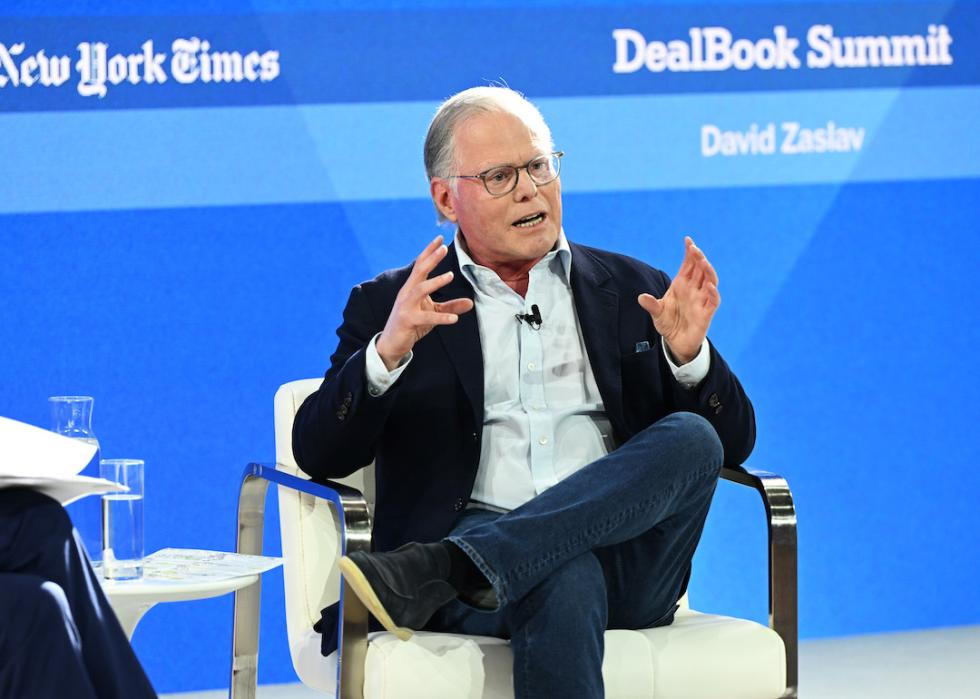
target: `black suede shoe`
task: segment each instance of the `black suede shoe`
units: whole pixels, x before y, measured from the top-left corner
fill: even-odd
[[[450,564],[449,555],[441,543],[429,544],[409,543],[390,553],[374,553],[354,552],[340,559],[339,566],[344,578],[367,608],[387,630],[402,640],[409,640],[413,630],[421,629],[436,611],[457,596],[457,590],[447,581]]]

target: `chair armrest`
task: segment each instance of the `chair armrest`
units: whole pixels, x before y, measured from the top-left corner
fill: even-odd
[[[270,482],[329,501],[337,518],[341,554],[358,550],[370,551],[371,539],[371,522],[367,502],[359,491],[343,484],[330,481],[314,482],[281,471],[273,466],[253,463],[248,465],[243,472],[239,498],[236,552],[261,556],[263,537],[266,493]],[[346,581],[341,582],[338,630],[338,698],[343,699],[360,699],[363,692],[363,674],[367,648],[368,612],[355,594],[348,594]],[[257,684],[258,624],[260,605],[260,581],[235,593],[232,660],[231,695],[234,699],[255,699]]]
[[[791,491],[786,480],[777,474],[743,467],[722,468],[721,478],[755,489],[761,496],[767,514],[769,550],[769,626],[779,634],[785,644],[787,690],[783,697],[796,697],[798,692],[798,620],[797,551],[797,519]]]

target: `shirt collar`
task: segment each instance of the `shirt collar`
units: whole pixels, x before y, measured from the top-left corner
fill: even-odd
[[[544,263],[549,264],[551,259],[557,256],[562,268],[562,272],[566,282],[570,285],[571,261],[571,250],[563,230],[561,228],[555,247],[545,255],[538,264]],[[454,238],[454,243],[460,269],[465,278],[476,288],[477,282],[474,272],[477,269],[488,269],[476,263],[468,254],[459,228],[457,228]]]

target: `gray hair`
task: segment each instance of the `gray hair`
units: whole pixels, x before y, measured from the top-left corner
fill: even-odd
[[[436,177],[446,177],[456,172],[457,162],[455,147],[455,134],[458,127],[469,118],[480,113],[509,113],[519,118],[540,140],[544,141],[549,152],[554,148],[551,132],[539,110],[520,93],[507,87],[487,86],[470,88],[452,96],[440,105],[429,126],[424,145],[424,164],[429,181]],[[436,206],[439,223],[448,221]],[[454,192],[456,192],[456,179],[450,181]]]

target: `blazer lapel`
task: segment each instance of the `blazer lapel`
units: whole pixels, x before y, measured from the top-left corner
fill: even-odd
[[[437,326],[433,332],[440,338],[455,369],[473,410],[474,424],[477,430],[482,429],[484,414],[484,384],[483,357],[475,308],[459,316],[458,322],[452,325]],[[450,245],[446,256],[431,274],[430,278],[449,271],[453,271],[454,277],[451,283],[432,294],[432,299],[438,302],[451,300],[457,298],[474,298],[474,291],[461,273],[454,245]]]
[[[610,282],[611,276],[606,268],[584,248],[569,242],[572,254],[570,279],[576,308],[590,362],[606,411],[614,425],[620,426],[624,424],[620,359],[618,346],[619,328],[619,294]]]

